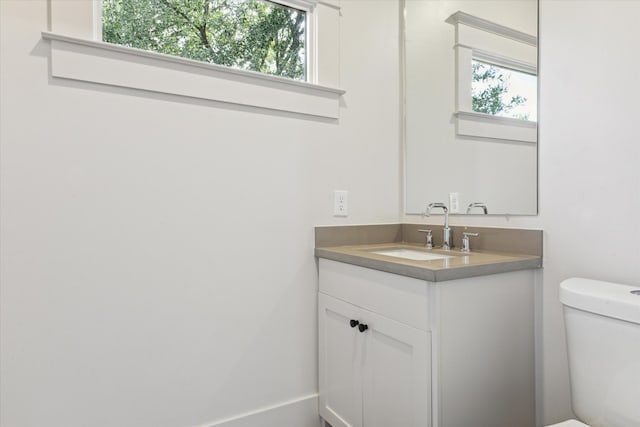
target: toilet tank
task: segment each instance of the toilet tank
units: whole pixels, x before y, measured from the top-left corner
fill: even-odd
[[[584,422],[593,427],[640,427],[640,287],[635,287],[613,283],[577,278],[572,278],[561,283],[560,298],[563,306],[566,329],[573,411]]]

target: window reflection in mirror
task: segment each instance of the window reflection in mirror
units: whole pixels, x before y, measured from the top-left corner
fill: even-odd
[[[522,120],[537,121],[537,80],[536,76],[523,72],[476,60],[472,60],[472,105],[473,111],[502,117],[508,117]]]

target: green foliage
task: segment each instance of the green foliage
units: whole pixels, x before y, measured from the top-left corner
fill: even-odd
[[[509,92],[509,85],[508,78],[502,73],[501,69],[489,64],[474,61],[472,64],[473,87],[472,94],[472,107],[473,111],[494,115],[508,112],[514,108],[525,103],[527,99],[519,95],[513,96],[510,99],[504,95]],[[527,116],[517,117],[526,120]]]
[[[102,0],[103,41],[116,44],[248,70],[302,80],[306,79],[305,66],[306,47],[305,30],[305,12],[260,0]]]

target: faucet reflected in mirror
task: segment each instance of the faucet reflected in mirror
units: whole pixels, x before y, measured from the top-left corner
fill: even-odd
[[[472,209],[475,208],[480,208],[482,209],[484,214],[486,215],[488,214],[488,210],[487,205],[481,202],[473,202],[468,205],[466,212],[468,214],[470,214]]]
[[[445,219],[443,233],[443,241],[442,250],[449,250],[451,242],[450,236],[449,219],[449,210],[445,204],[440,202],[435,203],[431,203],[427,205],[425,212],[425,216],[430,217],[432,208],[439,208],[444,211]]]

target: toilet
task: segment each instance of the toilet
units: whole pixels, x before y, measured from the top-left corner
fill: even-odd
[[[560,300],[563,305],[566,331],[573,411],[580,420],[569,420],[549,427],[640,427],[640,288],[625,285],[579,278],[571,278],[561,283]]]

